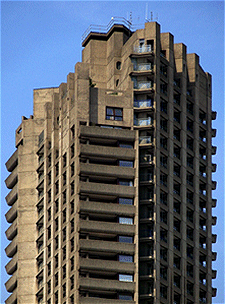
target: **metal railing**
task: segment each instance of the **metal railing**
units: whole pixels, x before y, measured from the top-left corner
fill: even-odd
[[[82,36],[82,42],[85,40],[90,33],[100,33],[104,34],[108,33],[111,28],[115,25],[122,25],[124,26],[132,32],[140,28],[144,28],[144,24],[133,24],[129,21],[122,17],[112,17],[110,21],[107,25],[97,25],[91,24],[87,29]]]
[[[139,144],[149,144],[153,143],[153,140],[151,136],[141,136],[143,137],[139,137]]]
[[[148,126],[153,125],[153,120],[150,118],[143,118],[137,119],[138,118],[134,119],[134,125],[137,126]]]
[[[152,46],[150,45],[143,45],[141,46],[134,46],[134,53],[145,53],[152,52]]]
[[[134,101],[134,107],[138,108],[142,108],[153,107],[153,103],[151,99],[149,100],[144,100]]]
[[[149,63],[140,63],[138,64],[134,64],[134,71],[147,71],[152,70],[152,65]]]
[[[152,82],[150,81],[142,81],[138,82],[134,82],[134,89],[152,89]]]

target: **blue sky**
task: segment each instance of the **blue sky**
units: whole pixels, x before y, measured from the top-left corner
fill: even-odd
[[[217,296],[212,302],[224,304],[224,193],[224,66],[224,2],[218,1],[104,1],[1,1],[1,8],[1,203],[0,207],[1,221],[1,269],[0,282],[2,294],[0,298],[2,304],[7,296],[3,283],[9,278],[3,269],[8,260],[3,250],[8,244],[4,232],[9,227],[3,214],[9,209],[4,199],[8,192],[3,181],[8,176],[4,164],[15,149],[15,130],[21,122],[21,116],[30,116],[33,111],[33,88],[58,86],[61,82],[65,82],[67,74],[74,71],[74,65],[81,60],[81,36],[90,24],[107,25],[111,18],[116,16],[127,18],[131,11],[133,23],[144,23],[147,3],[149,16],[152,11],[154,22],[157,16],[161,26],[161,32],[171,32],[174,36],[175,43],[181,42],[187,45],[188,53],[197,53],[200,57],[200,65],[213,76],[213,110],[218,112],[217,120],[213,122],[213,127],[218,129],[217,138],[213,140],[213,144],[218,146],[217,155],[213,157],[213,162],[218,164],[217,172],[212,177],[219,182],[217,188],[213,193],[213,197],[218,199],[217,207],[213,211],[213,215],[218,216],[217,227],[213,228],[213,232],[218,234],[217,244],[213,246],[213,250],[218,252],[217,261],[213,263],[213,268],[218,270],[217,279],[213,281],[213,286],[218,288]]]

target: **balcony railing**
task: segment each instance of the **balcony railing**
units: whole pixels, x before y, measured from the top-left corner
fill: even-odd
[[[151,63],[140,63],[138,64],[134,64],[134,71],[150,71],[152,70],[152,66]]]
[[[151,45],[144,45],[140,46],[137,47],[136,45],[134,48],[134,53],[143,53],[152,52],[152,48]]]
[[[151,155],[144,155],[142,156],[141,154],[140,158],[140,162],[143,163],[149,163],[153,161],[153,156]]]
[[[153,142],[153,140],[151,136],[141,136],[143,137],[139,137],[139,144],[152,144]]]
[[[152,82],[150,81],[142,81],[138,82],[134,82],[134,89],[152,89]]]
[[[136,119],[138,118],[134,119],[134,125],[137,126],[148,126],[153,125],[153,122],[151,118],[150,117],[148,118],[144,118]]]
[[[142,108],[153,107],[153,103],[152,100],[142,100],[138,101],[134,101],[134,107],[137,108]]]

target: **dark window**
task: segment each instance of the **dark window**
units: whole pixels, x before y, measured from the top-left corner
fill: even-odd
[[[116,67],[119,71],[121,68],[121,63],[122,62],[118,61],[116,63]]]
[[[106,120],[111,120],[122,121],[123,119],[123,110],[122,108],[118,108],[106,107]]]

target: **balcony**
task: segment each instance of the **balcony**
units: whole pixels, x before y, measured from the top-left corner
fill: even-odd
[[[119,215],[124,214],[122,215],[130,216],[134,216],[136,208],[135,206],[129,205],[125,205],[113,203],[102,203],[96,202],[90,201],[92,202],[86,201],[80,201],[80,211],[84,212],[83,211],[91,213],[95,213]]]
[[[152,126],[153,126],[153,119],[150,117],[146,118],[138,118],[134,119],[134,126],[142,127],[144,126],[149,126],[147,127]]]
[[[130,255],[134,254],[135,248],[135,244],[123,243],[115,242],[111,241],[91,240],[80,240],[80,249],[93,251],[107,252],[121,254],[130,254]]]
[[[110,149],[107,147],[101,146],[101,149],[99,149],[99,146],[95,145],[85,145],[81,144],[80,149],[80,154],[81,156],[85,155],[89,156],[108,157],[127,159],[134,159],[135,157],[135,151],[134,149],[126,148],[114,147],[110,147]]]
[[[6,269],[7,274],[11,275],[16,271],[17,267],[17,260],[18,258],[16,253],[11,260],[7,263],[5,267]]]
[[[212,155],[216,155],[217,149],[217,147],[216,146],[212,146]]]
[[[216,111],[212,111],[212,117],[211,115],[213,121],[214,119],[215,121],[217,114],[217,112]]]
[[[5,284],[6,290],[9,292],[13,292],[13,291],[17,286],[17,272],[13,274]]]
[[[217,129],[212,129],[212,137],[216,137]]]
[[[16,150],[9,159],[6,163],[6,167],[9,172],[12,172],[17,165],[18,161],[18,151]]]
[[[17,292],[15,289],[14,292],[6,299],[5,304],[17,304]]]
[[[8,211],[5,216],[8,223],[11,223],[16,219],[17,215],[17,203],[14,203],[14,204]]]
[[[212,181],[212,190],[216,190],[217,184],[217,182],[216,181]]]
[[[212,243],[216,243],[217,237],[217,235],[216,234],[212,234]]]
[[[134,103],[134,108],[142,109],[145,108],[152,108],[153,106],[153,102],[150,98],[149,100],[135,100]]]
[[[134,168],[123,167],[117,166],[105,165],[91,164],[81,163],[80,166],[80,173],[83,174],[99,176],[111,177],[124,178],[133,178],[134,176]]]
[[[134,82],[134,89],[139,90],[148,90],[153,89],[153,85],[151,81],[141,81],[137,82]]]
[[[6,232],[6,236],[8,240],[12,240],[17,234],[17,220],[15,220],[6,231],[5,234]]]
[[[6,199],[8,205],[11,206],[14,204],[17,199],[18,194],[17,191],[17,186],[15,186],[8,194],[5,199]]]
[[[217,252],[212,252],[212,261],[216,261],[217,257]]]
[[[144,174],[140,174],[140,182],[144,182],[153,183],[154,181],[153,173],[146,173]]]
[[[141,75],[145,76],[149,76],[153,75],[153,71],[152,64],[150,63],[138,63],[134,62],[133,65],[133,70],[130,74],[132,77],[143,76]]]
[[[12,189],[15,185],[17,182],[18,177],[17,173],[17,169],[16,167],[13,171],[8,177],[5,181],[6,185],[8,189]]]
[[[216,297],[217,293],[217,288],[212,288],[212,297]]]
[[[134,197],[135,193],[135,189],[134,187],[118,185],[106,184],[101,183],[85,182],[80,182],[80,193],[84,193],[104,195],[109,195],[125,197]]]
[[[212,224],[213,226],[216,225],[217,221],[217,217],[216,216],[212,216]]]
[[[130,235],[134,235],[135,231],[135,226],[133,225],[127,225],[123,224],[106,222],[92,221],[80,220],[80,231],[86,231],[90,232],[90,231],[102,233],[112,233],[124,235],[125,233],[125,235],[129,234]]]
[[[152,48],[152,46],[150,45],[143,45],[141,46],[134,46],[133,51],[136,55],[136,53],[138,54],[149,53],[153,51]]]
[[[142,136],[140,137],[139,138],[139,145],[146,145],[153,144],[153,140],[152,136]]]
[[[80,297],[79,299],[79,303],[82,304],[124,304],[124,302],[126,302],[125,304],[135,304],[135,302],[133,301],[125,300],[127,301],[116,299],[108,299],[104,298],[90,297]]]
[[[217,270],[212,270],[212,279],[216,279],[217,274]]]
[[[212,208],[215,208],[217,204],[217,199],[212,199]]]
[[[100,259],[90,259],[80,258],[80,269],[97,270],[104,271],[123,272],[128,272],[132,273],[136,270],[135,269],[134,263],[125,263],[117,261],[113,261],[101,260],[101,257],[98,258]]]
[[[6,255],[10,258],[14,256],[14,255],[17,251],[17,236],[16,236],[5,249]]]
[[[123,282],[115,280],[102,279],[84,278],[80,278],[79,280],[80,286],[81,288],[90,289],[94,289],[98,290],[98,289],[110,291],[112,290],[113,292],[114,290],[123,291],[134,292],[135,287],[135,283],[133,282]]]

